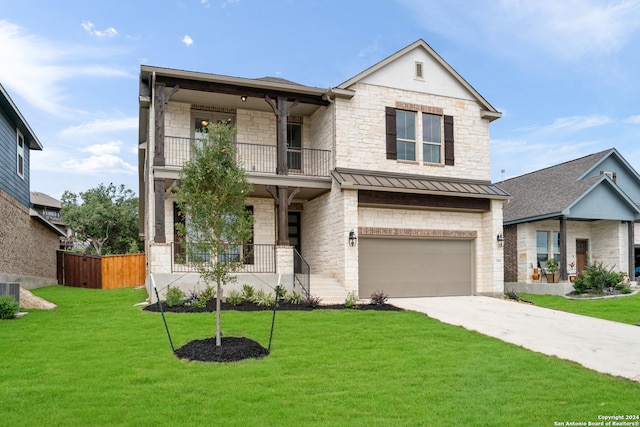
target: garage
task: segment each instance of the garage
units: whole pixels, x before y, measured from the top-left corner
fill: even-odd
[[[359,249],[359,294],[361,298],[367,298],[375,291],[383,291],[387,296],[396,297],[446,296],[473,295],[475,270],[474,253],[474,240],[456,240],[411,238],[369,237],[362,236],[358,243]]]

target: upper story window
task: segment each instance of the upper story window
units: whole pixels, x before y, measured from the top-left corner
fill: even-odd
[[[423,139],[423,161],[430,163],[441,163],[442,142],[441,135],[441,117],[442,116],[424,113],[422,115]]]
[[[18,129],[17,134],[16,145],[17,149],[16,164],[16,172],[19,177],[24,178],[24,174],[25,160],[24,162],[25,154],[25,144],[24,137]]]
[[[416,137],[416,112],[397,110],[396,115],[397,159],[400,160],[416,161],[415,153]]]
[[[396,107],[385,107],[386,149],[386,158],[392,160],[421,161],[427,165],[455,166],[454,147],[454,116],[445,115],[442,108],[396,101]],[[417,137],[422,133],[422,150],[417,146]]]

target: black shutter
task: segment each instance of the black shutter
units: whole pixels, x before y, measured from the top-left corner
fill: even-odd
[[[445,161],[445,165],[454,165],[454,135],[453,116],[444,115],[444,139]]]
[[[386,107],[385,111],[386,119],[386,151],[387,159],[397,160],[397,142],[396,119],[396,109],[392,107]]]

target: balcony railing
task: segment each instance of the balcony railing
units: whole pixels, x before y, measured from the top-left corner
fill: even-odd
[[[240,273],[246,272],[255,273],[275,273],[276,269],[275,254],[275,245],[271,244],[249,244],[245,245],[230,246],[229,250],[219,256],[219,262],[243,259],[245,263],[235,272]],[[212,262],[209,252],[200,252],[188,251],[186,247],[179,242],[171,242],[172,258],[172,272],[197,272],[196,264],[204,262]]]
[[[330,177],[330,151],[326,150],[303,148],[288,148],[287,156],[289,175],[299,175],[323,177]],[[238,161],[244,168],[246,172],[276,174],[277,166],[277,145],[241,143],[236,143]],[[191,145],[196,140],[189,138],[166,136],[164,149],[166,166],[181,167],[191,157]]]

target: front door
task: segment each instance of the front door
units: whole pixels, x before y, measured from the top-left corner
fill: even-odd
[[[588,239],[576,239],[576,264],[575,269],[581,272],[586,269],[588,260],[587,261],[588,243]]]
[[[301,252],[300,229],[301,221],[301,212],[289,212],[288,217],[288,236],[290,243],[290,245],[295,247],[299,254]]]

